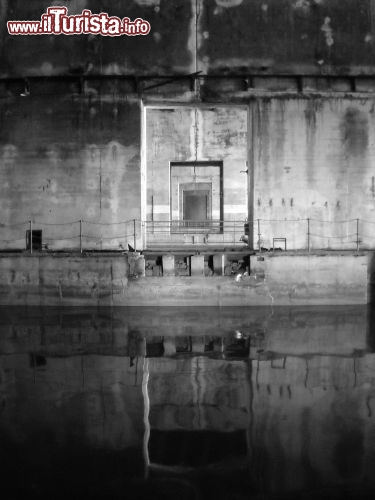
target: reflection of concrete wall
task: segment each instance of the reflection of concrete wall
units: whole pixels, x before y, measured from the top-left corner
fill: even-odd
[[[331,355],[351,355],[357,351],[364,351],[367,347],[367,313],[366,308],[340,308],[336,309],[324,308],[320,310],[299,307],[289,310],[282,307],[271,316],[267,324],[267,333],[262,344],[263,349],[280,354],[295,355],[310,355],[314,354]]]
[[[250,340],[250,356],[257,357],[257,348],[282,355],[329,354],[351,355],[356,351],[363,351],[371,347],[372,323],[367,326],[367,311],[365,306],[312,308],[308,307],[240,308],[175,308],[103,308],[99,309],[79,308],[48,310],[44,308],[39,309],[11,308],[1,310],[0,333],[0,352],[6,354],[33,352],[49,356],[81,354],[91,354],[144,356],[144,343],[163,342],[165,356],[174,355],[181,339],[190,338],[192,352],[202,353],[206,344],[213,342],[213,350],[217,352],[231,342],[237,329]]]
[[[371,354],[362,358],[339,358],[332,356],[305,358],[288,357],[284,368],[271,366],[271,362],[253,363],[253,380],[254,398],[252,404],[254,419],[252,427],[253,460],[254,468],[262,474],[261,486],[265,489],[278,492],[329,487],[333,485],[358,485],[373,481],[368,475],[368,470],[375,465],[374,447],[375,443],[372,400],[375,395],[374,380],[375,360]]]
[[[150,375],[148,389],[150,400],[150,414],[149,419],[151,428],[162,430],[207,430],[228,432],[248,428],[250,416],[249,411],[250,391],[248,365],[242,361],[234,361],[214,360],[201,357],[188,359],[149,359],[149,371]]]
[[[2,392],[3,402],[0,429],[17,442],[21,443],[38,433],[55,435],[58,444],[62,446],[69,443],[71,439],[90,447],[120,450],[130,448],[142,449],[143,431],[143,399],[141,387],[142,377],[142,365],[130,367],[128,358],[121,357],[87,356],[78,356],[66,358],[44,358],[38,366],[33,366],[39,362],[27,355],[1,356],[2,371],[5,376],[2,380]]]
[[[272,360],[266,361],[267,352],[259,349],[256,360],[236,361],[179,355],[172,358],[135,358],[133,367],[126,356],[78,355],[80,343],[75,345],[76,357],[58,357],[68,354],[62,340],[64,331],[68,332],[66,343],[83,334],[92,335],[101,350],[106,346],[105,339],[95,336],[88,311],[79,315],[62,313],[60,325],[46,313],[45,323],[54,324],[58,332],[59,343],[49,344],[49,330],[21,328],[27,317],[18,312],[15,316],[10,312],[1,317],[0,396],[0,433],[16,444],[45,435],[60,447],[72,441],[97,449],[122,450],[137,449],[141,455],[144,433],[143,417],[148,403],[150,428],[165,434],[171,431],[214,431],[218,433],[243,432],[243,438],[249,437],[248,452],[252,467],[247,476],[257,483],[258,490],[285,493],[294,490],[311,490],[343,485],[353,487],[361,483],[372,483],[375,463],[375,355],[365,352],[363,311],[341,309],[317,313],[308,309],[275,309],[273,315],[266,322],[264,312],[240,318],[243,329],[247,324],[270,327],[264,330],[263,346],[275,356]],[[135,312],[124,311],[121,318],[118,310],[115,317],[103,312],[94,317],[103,330],[110,321],[118,329],[120,322],[136,325]],[[139,333],[146,322],[156,329],[156,318],[143,313]],[[41,355],[48,346],[53,347],[55,357]],[[77,324],[76,337],[71,337],[75,317]],[[197,334],[193,340],[200,347],[202,337]],[[229,316],[223,314],[223,324],[228,325]],[[138,339],[135,330],[131,330],[130,338]],[[140,334],[139,351],[145,347]],[[40,320],[37,312],[34,319],[36,325]],[[8,320],[17,318],[14,326]],[[351,324],[352,330],[345,326],[346,321]],[[166,328],[171,328],[171,317]],[[160,318],[166,319],[165,310]]]

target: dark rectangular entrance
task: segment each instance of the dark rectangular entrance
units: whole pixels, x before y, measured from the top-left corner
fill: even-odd
[[[204,227],[206,224],[206,222],[209,218],[209,198],[210,194],[209,191],[201,190],[183,190],[183,220],[185,226]]]

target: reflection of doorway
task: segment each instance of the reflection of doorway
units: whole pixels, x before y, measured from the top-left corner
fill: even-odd
[[[192,225],[198,227],[204,226],[206,221],[209,219],[209,207],[210,191],[206,190],[201,190],[183,190],[183,220],[186,225]]]

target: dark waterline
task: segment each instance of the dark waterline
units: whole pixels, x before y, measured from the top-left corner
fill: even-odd
[[[372,498],[375,490],[375,387],[374,320],[372,311],[363,307],[300,307],[294,308],[0,308],[0,434],[1,498],[48,498],[215,499],[235,500],[254,498]]]

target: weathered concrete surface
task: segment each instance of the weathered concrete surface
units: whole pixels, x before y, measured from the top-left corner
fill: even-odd
[[[368,256],[336,255],[267,256],[263,262],[256,261],[256,256],[251,256],[252,275],[237,279],[233,276],[189,277],[173,276],[138,278],[128,278],[128,265],[123,255],[107,256],[72,256],[56,255],[24,256],[20,255],[6,256],[0,257],[0,303],[11,305],[46,305],[147,306],[243,306],[266,305],[343,304],[364,304],[368,302],[367,286]]]
[[[142,248],[140,218],[161,221],[180,217],[179,206],[174,204],[179,195],[177,183],[187,183],[188,177],[183,167],[173,192],[169,186],[171,174],[169,162],[201,161],[223,163],[223,214],[219,209],[218,167],[197,167],[190,176],[196,183],[212,183],[212,218],[242,221],[236,233],[210,234],[207,241],[217,241],[221,245],[238,244],[243,233],[242,223],[249,214],[260,221],[260,246],[271,248],[273,237],[286,237],[288,249],[307,249],[309,231],[310,249],[344,249],[373,248],[375,244],[373,232],[375,203],[375,182],[373,172],[375,121],[371,100],[357,97],[304,97],[290,96],[262,98],[250,103],[248,95],[241,106],[223,105],[208,106],[181,105],[163,108],[146,107],[144,125],[146,134],[141,168],[141,133],[139,99],[124,99],[121,95],[80,97],[61,94],[53,97],[4,98],[0,104],[0,113],[6,125],[0,131],[0,195],[3,203],[0,221],[0,248],[24,249],[28,219],[33,220],[33,228],[42,230],[43,244],[53,250],[79,248],[79,220],[83,218],[82,243],[85,249],[126,249],[128,244]],[[168,243],[172,237],[167,226],[156,225],[148,236],[147,245]],[[182,231],[172,235],[181,245],[191,244]],[[253,235],[254,247],[258,244],[258,226],[255,222]],[[133,219],[137,219],[135,241]]]
[[[204,276],[204,256],[202,255],[195,255],[190,257],[191,276]]]
[[[6,122],[0,133],[0,192],[2,213],[0,218],[1,248],[24,248],[29,218],[34,222],[33,229],[42,230],[43,244],[55,249],[79,248],[79,220],[89,221],[82,226],[82,244],[87,249],[126,248],[129,242],[134,247],[134,229],[132,221],[122,224],[110,224],[140,218],[140,118],[139,105],[110,96],[105,102],[96,95],[86,99],[76,99],[69,91],[61,95],[57,90],[57,95],[40,97],[0,99],[0,115]]]
[[[175,259],[174,255],[163,255],[162,258],[162,271],[164,276],[174,276],[175,272]]]
[[[362,248],[373,248],[375,244],[373,233],[375,202],[375,188],[373,172],[374,143],[371,139],[375,132],[375,122],[372,101],[346,98],[312,99],[260,99],[252,108],[254,138],[254,219],[260,219],[260,245],[271,249],[273,237],[286,237],[288,248],[308,249],[308,232],[310,232],[310,249],[356,249],[358,228],[358,242]],[[255,223],[254,234],[254,247],[258,239],[258,227]],[[309,229],[306,218],[311,218]],[[356,219],[360,219],[358,227]]]
[[[368,255],[338,255],[334,254],[318,255],[281,255],[269,253],[261,255],[264,260],[258,260],[258,256],[250,256],[250,268],[258,283],[260,280],[263,284],[261,289],[267,290],[268,296],[274,304],[302,304],[306,303],[317,304],[332,303],[341,304],[348,303],[359,304],[368,302]]]
[[[108,305],[113,304],[113,294],[120,294],[127,287],[128,277],[128,264],[124,257],[120,255],[116,257],[95,256],[80,257],[54,256],[17,256],[0,258],[0,292],[2,304],[37,305],[75,305],[93,305],[97,304]]]
[[[50,4],[45,0],[35,0],[31,3],[2,1],[0,9],[1,43],[0,62],[1,76],[36,74],[41,75],[98,73],[105,74],[187,74],[197,71],[214,74],[244,74],[248,72],[311,73],[374,73],[374,17],[372,0],[225,0],[175,0],[166,2],[158,0],[136,0],[124,3],[120,0],[60,1],[58,5],[67,5],[69,14],[80,14],[84,8],[89,8],[95,14],[106,12],[111,16],[147,19],[151,25],[151,33],[146,36],[131,37],[73,36],[9,36],[6,30],[6,20],[39,20]]]
[[[95,14],[106,12],[109,16],[128,17],[133,21],[137,18],[143,18],[151,24],[151,33],[146,36],[132,36],[108,37],[83,35],[77,36],[9,36],[6,31],[6,20],[40,20],[41,16],[51,4],[43,0],[37,0],[32,4],[24,5],[18,1],[16,6],[9,2],[2,2],[0,12],[2,44],[0,62],[2,76],[33,74],[41,75],[72,74],[80,74],[88,72],[96,74],[152,74],[181,72],[190,74],[194,57],[190,43],[195,37],[195,33],[190,34],[192,18],[192,2],[181,0],[165,3],[159,8],[159,1],[140,1],[124,2],[120,0],[109,1],[87,0],[62,1],[58,4],[67,6],[69,15],[81,14],[83,9],[88,8]],[[168,59],[164,56],[168,51]]]
[[[83,218],[83,248],[98,250],[126,248],[128,243],[141,247],[140,226],[137,222],[135,244],[133,222],[116,225],[111,223],[154,216],[155,221],[174,217],[173,181],[170,188],[170,162],[202,161],[224,163],[223,214],[219,210],[217,174],[194,171],[196,182],[212,183],[212,216],[231,220],[260,219],[260,245],[270,248],[273,237],[286,237],[288,248],[307,248],[307,218],[311,219],[310,248],[345,249],[374,248],[375,181],[373,171],[375,121],[373,107],[374,80],[360,77],[374,72],[374,0],[242,0],[175,0],[168,2],[145,0],[102,2],[94,0],[89,4],[92,11],[106,10],[110,15],[143,17],[151,22],[152,32],[145,37],[59,36],[9,36],[6,32],[7,19],[39,19],[49,4],[44,0],[32,2],[0,3],[0,65],[3,79],[0,83],[0,193],[2,213],[0,219],[0,247],[8,249],[24,249],[28,220],[34,220],[34,229],[43,231],[43,244],[54,250],[79,248],[79,220]],[[151,78],[149,82],[123,79],[119,76],[184,75],[201,70],[202,88],[187,78],[149,89],[161,79]],[[65,2],[73,15],[89,5],[85,0]],[[8,78],[27,75],[45,77],[27,82]],[[168,241],[169,235],[156,234],[153,240]],[[141,132],[141,98],[146,105]],[[181,232],[181,244],[192,244],[192,237],[185,239]],[[255,226],[253,238],[255,247],[259,237]],[[241,234],[236,234],[231,242],[238,242]],[[47,78],[51,75],[61,75],[57,80]],[[358,81],[350,80],[351,74],[359,77]],[[187,182],[183,173],[179,182]],[[367,91],[368,98],[357,92]],[[259,73],[252,79],[248,74]]]

